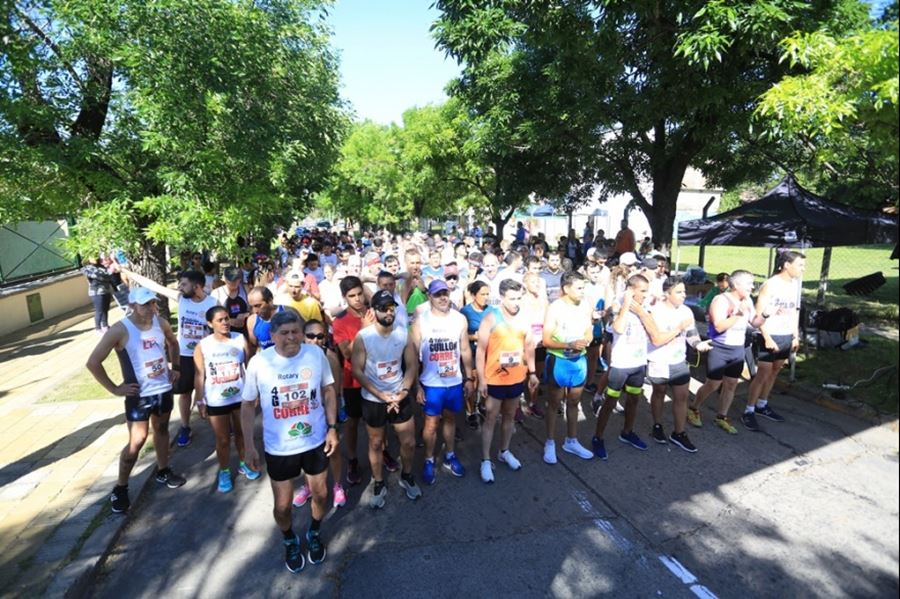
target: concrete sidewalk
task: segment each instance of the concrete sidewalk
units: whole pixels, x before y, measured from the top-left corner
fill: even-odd
[[[84,363],[99,338],[93,329],[92,312],[88,307],[30,328],[16,335],[0,339],[0,545],[6,549],[0,554],[0,595],[34,596],[43,593],[55,573],[77,557],[84,541],[109,512],[107,498],[116,476],[118,454],[128,437],[120,398],[99,397],[95,400],[41,403],[42,397],[66,387],[74,376],[84,372]],[[110,314],[111,323],[121,317],[122,311],[114,308]],[[147,469],[146,460],[142,460],[137,473]]]

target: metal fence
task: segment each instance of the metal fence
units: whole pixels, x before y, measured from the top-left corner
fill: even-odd
[[[59,221],[23,222],[0,226],[0,285],[7,285],[49,274],[70,270],[79,266],[77,259],[65,257],[58,243],[68,237],[68,224],[64,219]]]

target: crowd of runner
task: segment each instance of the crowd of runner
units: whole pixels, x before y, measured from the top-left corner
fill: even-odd
[[[717,390],[719,403],[713,423],[730,435],[738,432],[728,415],[737,385],[745,371],[747,331],[758,328],[761,347],[740,423],[751,431],[761,430],[756,416],[783,422],[767,401],[776,376],[798,343],[800,281],[806,260],[802,254],[787,250],[753,302],[753,274],[744,270],[721,274],[705,299],[707,331],[697,331],[697,309],[687,306],[685,281],[669,272],[669,261],[646,241],[639,246],[625,224],[614,240],[589,230],[559,238],[553,250],[541,233],[530,236],[520,222],[512,239],[498,239],[490,229],[440,234],[369,232],[357,237],[312,229],[282,236],[275,250],[221,271],[200,252],[183,256],[176,289],[163,286],[122,267],[131,287],[127,316],[106,331],[87,362],[88,369],[110,393],[124,397],[129,440],[121,454],[118,482],[109,498],[115,513],[129,510],[128,477],[150,432],[157,458],[156,481],[176,489],[186,481],[169,467],[169,417],[177,401],[180,423],[176,446],[191,444],[193,408],[211,425],[216,441],[218,492],[233,490],[231,443],[239,456],[236,473],[251,481],[259,478],[264,464],[274,495],[274,519],[284,538],[286,568],[294,572],[325,559],[326,549],[319,531],[330,500],[336,508],[348,502],[345,486],[361,485],[366,463],[371,475],[370,509],[383,508],[389,494],[383,471],[399,472],[399,485],[410,501],[422,497],[422,485],[436,484],[439,465],[449,476],[464,477],[468,470],[455,451],[464,426],[481,436],[481,461],[474,465],[483,483],[494,483],[494,458],[514,472],[523,467],[509,446],[517,424],[528,418],[545,420],[544,463],[556,465],[561,451],[582,460],[608,459],[605,432],[614,411],[624,411],[616,439],[640,451],[649,447],[634,427],[645,385],[650,385],[651,440],[695,453],[686,426],[702,427],[700,407]],[[292,527],[292,507],[311,503],[311,520],[303,543]],[[706,353],[706,380],[690,400],[691,360]],[[158,294],[177,302],[177,335],[157,311]],[[579,411],[589,404],[597,422],[591,439],[578,439]],[[120,360],[124,381],[116,385],[102,365],[113,349]],[[258,454],[254,433],[257,412],[262,412],[263,456]],[[421,472],[412,472],[417,446],[425,453]],[[671,396],[672,420],[665,433],[665,395]],[[360,423],[368,435],[364,452],[358,452]],[[565,436],[558,446],[557,418],[565,419]],[[392,429],[397,442],[387,443]]]

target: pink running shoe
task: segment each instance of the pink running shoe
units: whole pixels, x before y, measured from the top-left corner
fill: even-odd
[[[310,489],[307,484],[303,484],[300,488],[298,492],[295,496],[293,500],[293,507],[300,507],[306,504],[309,499],[311,495]]]
[[[333,497],[334,495],[333,503],[334,507],[343,507],[346,503],[347,499],[346,494],[342,486],[338,483],[336,483],[333,488]]]

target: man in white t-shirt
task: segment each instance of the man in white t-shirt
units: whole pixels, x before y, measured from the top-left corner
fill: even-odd
[[[303,343],[302,318],[291,309],[274,315],[270,322],[270,334],[275,345],[255,355],[249,362],[242,398],[241,416],[245,442],[245,459],[251,470],[260,471],[260,460],[253,437],[256,400],[261,408],[265,460],[274,498],[274,518],[283,535],[286,567],[292,572],[299,572],[305,565],[300,538],[292,530],[293,480],[303,472],[312,495],[311,523],[306,535],[309,562],[317,564],[325,559],[326,550],[319,533],[320,525],[327,511],[327,475],[328,459],[338,448],[336,396],[332,371],[324,352],[318,346]]]

